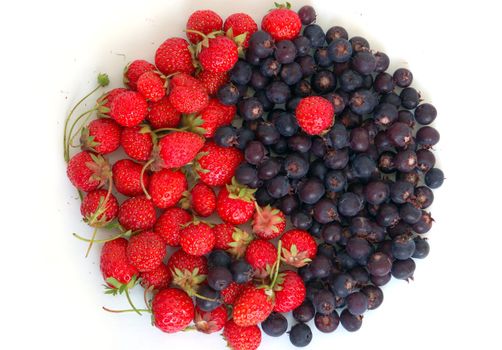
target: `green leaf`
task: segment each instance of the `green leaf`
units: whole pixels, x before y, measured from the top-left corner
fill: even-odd
[[[119,281],[112,277],[110,277],[106,279],[106,282],[110,284],[111,285],[116,288],[120,288],[122,285]]]
[[[103,87],[109,85],[109,78],[107,74],[105,73],[100,73],[97,78],[98,84]]]

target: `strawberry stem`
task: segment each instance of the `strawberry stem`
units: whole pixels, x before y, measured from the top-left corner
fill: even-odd
[[[128,302],[131,306],[134,311],[139,315],[141,316],[142,315],[140,311],[136,308],[132,301],[130,297],[129,290],[129,288],[126,288],[125,290],[125,294]]]
[[[104,243],[112,241],[121,237],[124,236],[125,232],[124,232],[110,238],[105,239],[101,239],[97,240],[98,239],[92,239],[93,242],[96,243]],[[73,233],[73,236],[78,239],[87,242],[91,242],[91,240],[81,236],[75,233]]]
[[[256,201],[254,201],[255,206],[256,210],[257,213],[261,220],[262,219],[263,219],[261,207],[258,205]]]
[[[143,294],[145,305],[150,312],[152,311],[150,305],[149,301],[148,303],[147,295],[148,293],[153,291],[154,287],[155,286],[149,286],[148,288],[144,289],[144,293]]]
[[[93,231],[93,233],[91,239],[90,238],[89,243],[85,256],[87,258],[91,250],[97,234],[97,227],[95,227]]]
[[[79,115],[76,119],[72,124],[69,130],[68,137],[66,130],[67,126],[65,125],[64,149],[64,157],[66,162],[68,163],[70,157],[69,156],[69,151],[70,145],[74,137],[72,137],[73,131],[75,127],[79,120],[97,110],[96,106],[95,108],[89,110]]]
[[[140,179],[141,187],[147,199],[151,199],[151,197],[145,187],[144,182],[144,173],[150,164],[151,165],[154,161],[153,157],[152,159],[145,163],[141,171],[140,175]]]
[[[150,313],[152,312],[148,309],[130,309],[118,310],[110,309],[106,307],[103,306],[102,309],[108,312],[115,313],[136,312],[146,312]]]
[[[278,276],[280,267],[281,260],[282,242],[281,240],[278,241],[277,254],[277,259],[275,263],[274,264],[274,268],[272,281],[270,285],[271,290],[272,289],[274,288],[277,281]]]

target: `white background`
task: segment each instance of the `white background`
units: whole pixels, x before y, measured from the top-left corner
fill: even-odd
[[[149,325],[148,316],[108,314],[100,306],[123,307],[125,301],[103,295],[98,263],[98,248],[88,259],[84,258],[85,245],[71,237],[71,232],[91,233],[80,221],[78,202],[66,176],[62,153],[62,122],[71,105],[93,86],[97,72],[109,72],[113,87],[120,84],[123,65],[136,58],[152,59],[156,47],[167,37],[181,35],[187,18],[195,9],[213,8],[223,17],[241,11],[250,12],[258,23],[273,1],[89,1],[48,1],[2,2],[0,11],[1,59],[0,71],[1,107],[1,227],[0,256],[3,281],[1,289],[2,349],[44,348],[101,349],[113,347],[124,349],[193,349],[197,348],[224,349],[224,343],[219,335],[207,336],[195,333],[164,334]],[[500,348],[500,333],[501,203],[501,71],[500,12],[484,1],[456,2],[426,1],[294,1],[294,9],[311,2],[317,9],[318,21],[325,29],[334,24],[345,26],[350,35],[364,35],[374,48],[385,52],[392,58],[392,67],[405,66],[414,72],[416,86],[427,100],[435,104],[439,112],[435,125],[442,132],[436,154],[447,178],[443,187],[435,192],[436,200],[431,211],[437,222],[430,233],[431,253],[428,259],[418,262],[414,282],[393,282],[384,287],[385,301],[378,310],[366,314],[361,331],[351,334],[340,328],[333,334],[323,335],[315,331],[309,349],[423,349],[429,346],[455,348]],[[277,339],[263,335],[262,349],[291,349],[287,335]]]

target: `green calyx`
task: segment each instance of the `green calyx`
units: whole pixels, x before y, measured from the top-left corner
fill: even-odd
[[[254,202],[255,198],[254,199],[254,194],[256,191],[256,189],[252,189],[244,185],[239,184],[235,178],[233,176],[231,184],[226,184],[226,188],[229,193],[229,198],[234,199],[239,199],[248,202]]]
[[[205,123],[201,116],[197,116],[196,114],[187,114],[182,116],[182,119],[181,124],[185,130],[201,135],[203,135],[208,131],[201,126]]]
[[[133,311],[142,316],[141,311],[136,308],[131,299],[129,294],[129,290],[133,288],[137,285],[138,281],[138,276],[134,274],[128,283],[124,284],[120,282],[116,279],[112,277],[107,278],[106,281],[109,285],[105,285],[105,294],[115,295],[120,294],[120,295],[125,294],[129,304],[131,305]],[[109,311],[111,310],[106,310]]]
[[[288,2],[284,3],[281,4],[281,3],[274,2],[275,7],[278,9],[291,9],[291,3]]]

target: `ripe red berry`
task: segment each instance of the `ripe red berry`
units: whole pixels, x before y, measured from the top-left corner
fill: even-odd
[[[235,13],[226,18],[223,29],[227,33],[231,28],[234,39],[240,35],[246,34],[246,35],[242,42],[242,47],[247,48],[250,36],[258,29],[256,22],[248,14],[242,13]]]
[[[137,89],[144,97],[146,99],[153,102],[158,101],[164,97],[166,92],[165,87],[165,82],[159,75],[159,74],[153,71],[149,71],[142,74],[139,78],[137,82]]]
[[[143,196],[139,196],[130,198],[123,202],[119,208],[118,221],[127,230],[144,230],[152,228],[156,220],[156,215],[155,208],[152,201],[147,199]]]
[[[298,105],[295,112],[299,126],[308,134],[313,135],[319,135],[324,133],[332,126],[334,119],[334,108],[331,102],[324,98],[319,96],[312,96],[301,99]]]
[[[89,125],[82,130],[81,143],[83,150],[93,151],[100,154],[107,154],[115,151],[120,146],[120,141],[121,127],[116,122],[111,119],[103,118],[99,118],[90,122]]]
[[[211,215],[215,211],[216,205],[216,196],[212,188],[203,183],[197,183],[191,191],[190,196],[190,201],[191,207],[199,216],[203,217],[207,217]]]
[[[254,197],[253,193],[257,190],[253,190],[245,186],[239,184],[233,179],[231,184],[228,184],[223,188],[220,191],[217,198],[216,208],[219,216],[224,221],[231,224],[238,225],[243,224],[250,220],[253,215],[255,210]]]
[[[212,96],[216,95],[220,87],[224,85],[228,80],[228,72],[219,72],[215,73],[203,70],[197,75],[197,80],[203,85],[209,95]]]
[[[192,74],[195,69],[192,61],[192,57],[189,48],[189,44],[185,39],[176,37],[174,38],[169,38],[162,43],[157,50],[155,56],[155,64],[157,67],[163,74],[168,75],[179,72],[188,74]]]
[[[204,139],[200,136],[194,133],[188,132],[183,132],[173,132],[165,136],[159,141],[160,155],[163,161],[163,166],[166,168],[179,168],[193,161],[196,156],[204,145]]]
[[[223,336],[226,340],[229,347],[233,350],[257,350],[261,342],[261,332],[259,327],[255,325],[251,326],[241,327],[236,324],[233,320],[229,320],[226,324],[223,332]]]
[[[153,231],[144,231],[131,237],[128,244],[126,253],[130,263],[141,272],[150,271],[155,269],[161,265],[162,261],[166,254],[166,245],[162,238]]]
[[[139,93],[132,91],[125,91],[114,98],[110,106],[109,115],[119,124],[126,127],[130,127],[138,125],[144,120],[148,113],[148,105],[145,98]]]
[[[130,281],[133,276],[138,274],[137,268],[130,264],[127,258],[126,252],[128,241],[123,238],[117,238],[117,239],[107,242],[102,246],[100,261],[100,269],[105,281],[109,278],[115,278],[119,283],[126,284]]]
[[[277,250],[275,246],[268,241],[260,239],[256,239],[249,244],[246,250],[245,258],[250,265],[255,269],[255,273],[260,277],[264,277],[271,274],[271,269],[276,261],[277,259]]]
[[[183,209],[176,207],[172,207],[165,210],[160,216],[157,220],[154,227],[154,231],[158,234],[163,238],[167,245],[172,246],[179,246],[180,233],[183,225],[187,224],[192,218],[189,212]]]
[[[242,327],[257,325],[257,324],[262,322],[269,316],[273,309],[274,305],[273,291],[271,296],[269,293],[270,291],[266,288],[260,288],[250,285],[249,287],[245,288],[235,301],[233,311],[233,319],[236,324]]]
[[[195,326],[197,330],[204,333],[209,334],[220,331],[224,326],[227,320],[228,316],[225,306],[220,306],[210,312],[201,310],[200,308],[196,307],[194,320]]]
[[[228,287],[221,291],[221,296],[223,300],[223,302],[227,305],[233,305],[235,301],[240,294],[251,282],[249,282],[249,284],[239,284],[235,282],[231,282],[231,283]]]
[[[236,169],[243,159],[242,152],[235,148],[231,147],[221,147],[212,142],[207,142],[201,150],[201,153],[207,153],[198,160],[199,168],[197,171],[201,181],[211,186],[221,186],[230,182],[235,173]]]
[[[192,13],[189,18],[186,25],[186,30],[195,30],[203,33],[204,34],[209,34],[209,33],[221,30],[223,25],[223,20],[218,14],[211,10],[199,10]],[[194,33],[187,32],[187,36],[190,41],[195,44],[202,40],[201,36]]]
[[[156,327],[167,333],[174,333],[182,330],[188,326],[192,321],[194,317],[194,307],[192,299],[184,292],[181,289],[169,288],[161,291],[154,296],[152,303],[152,311],[154,323]]]
[[[183,250],[187,253],[191,255],[199,256],[204,255],[208,253],[213,249],[215,242],[215,237],[211,227],[207,224],[202,222],[194,222],[183,228],[180,234],[180,245]]]
[[[167,97],[163,97],[163,98],[156,102],[149,102],[149,112],[147,116],[147,121],[149,122],[153,129],[168,128],[175,128],[178,126],[181,119],[181,113],[179,112],[172,106]]]
[[[186,178],[182,172],[178,170],[177,171],[169,169],[163,169],[157,172],[154,172],[150,179],[148,190],[149,193],[155,206],[159,208],[168,208],[177,204],[182,197],[188,186]]]
[[[169,100],[174,108],[181,113],[195,113],[199,112],[207,106],[209,98],[205,88],[198,80],[189,75],[181,73],[173,77],[170,82],[170,87]]]
[[[253,240],[253,236],[244,230],[227,223],[216,224],[213,230],[216,238],[215,247],[217,249],[222,249],[227,251],[237,258],[243,257],[249,243]]]
[[[301,21],[297,13],[287,8],[280,7],[280,8],[271,10],[268,14],[263,17],[261,25],[262,29],[270,34],[276,41],[293,39],[299,35],[302,26]]]
[[[236,109],[235,105],[225,105],[221,103],[218,99],[210,99],[207,107],[202,110],[200,114],[192,123],[199,122],[201,127],[206,131],[203,134],[204,137],[209,138],[213,137],[217,129],[222,126],[230,125],[236,113]],[[186,119],[190,124],[190,117]]]
[[[137,86],[137,82],[140,76],[146,72],[153,71],[156,69],[154,65],[144,60],[134,60],[127,65],[124,71],[124,84],[133,90],[136,90]]]
[[[208,271],[207,260],[205,256],[196,256],[188,254],[181,249],[172,254],[168,261],[168,267],[172,275],[174,284],[184,289],[189,295],[193,295],[198,288],[198,287],[206,278]]]
[[[313,237],[306,231],[298,229],[292,229],[283,234],[281,238],[282,244],[282,256],[287,264],[297,267],[303,266],[309,262],[314,258],[317,252],[317,244]]]
[[[261,208],[257,208],[253,218],[252,228],[254,233],[259,237],[268,240],[273,239],[279,236],[283,233],[286,226],[286,220],[283,212],[278,209],[272,208],[269,204],[265,207]]]
[[[208,39],[208,46],[203,46],[198,56],[199,61],[203,69],[215,73],[222,72],[226,72],[230,70],[238,60],[238,49],[236,44],[229,38],[225,36],[216,36],[218,37]]]
[[[67,169],[67,175],[71,182],[77,189],[88,192],[96,189],[104,184],[111,176],[111,171],[108,162],[102,157],[86,151],[82,151],[73,156],[69,161]]]
[[[137,196],[142,194],[143,192],[141,185],[141,177],[142,165],[134,162],[128,159],[121,159],[114,164],[112,169],[113,171],[113,182],[116,190],[120,193],[126,196]],[[146,189],[149,183],[150,177],[146,171],[143,175],[143,183]]]
[[[111,104],[115,98],[117,96],[124,92],[129,91],[128,89],[124,88],[116,88],[109,91],[104,94],[99,98],[98,97],[97,103],[102,105],[105,107],[110,108]]]
[[[292,311],[302,304],[306,295],[306,288],[303,281],[299,275],[292,271],[288,270],[279,274],[275,291],[275,302],[274,311],[286,313]]]
[[[118,211],[118,203],[114,195],[110,193],[108,196],[108,190],[98,189],[90,192],[83,198],[80,209],[85,222],[95,227],[100,227],[104,225],[117,217]],[[101,209],[103,212],[97,216],[95,216],[98,209]],[[106,203],[104,202],[106,198]]]
[[[138,161],[147,161],[150,157],[152,152],[153,146],[152,136],[150,132],[144,132],[143,128],[139,126],[123,128],[121,134],[120,143],[126,154],[130,157]]]
[[[172,276],[169,270],[166,265],[162,263],[156,268],[150,271],[142,272],[140,275],[141,281],[141,285],[146,289],[152,287],[156,290],[160,290],[168,288],[172,280]]]

